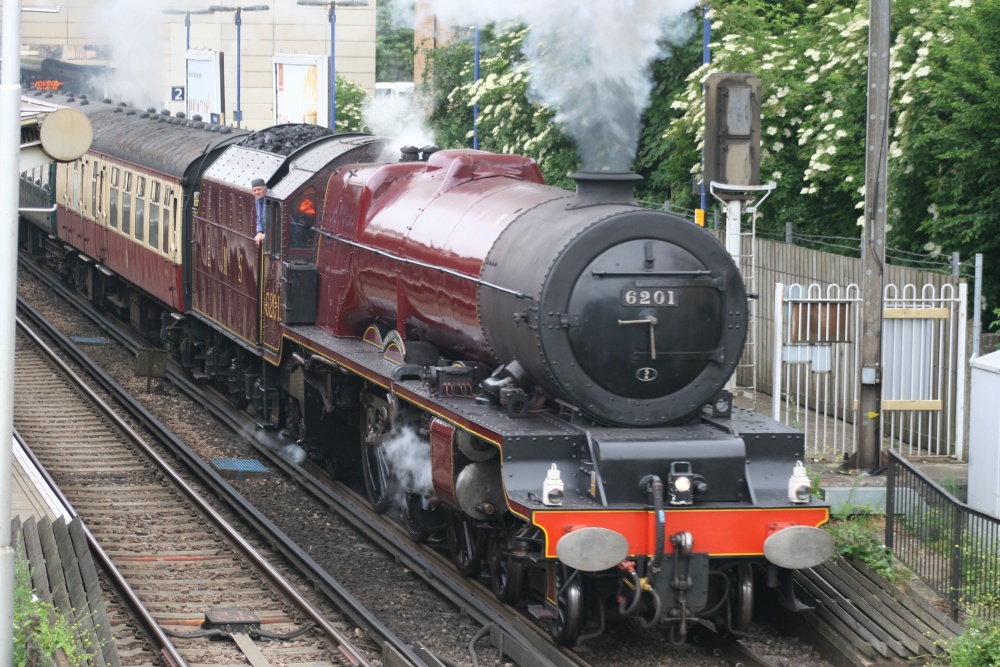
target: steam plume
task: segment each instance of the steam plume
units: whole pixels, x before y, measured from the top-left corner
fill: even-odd
[[[576,142],[584,169],[629,170],[638,142],[641,114],[648,105],[652,82],[649,67],[653,60],[667,55],[662,39],[677,41],[690,33],[693,23],[685,14],[696,5],[696,0],[577,0],[570,4],[540,0],[432,0],[438,16],[462,25],[517,22],[529,25],[530,33],[522,48],[531,69],[531,90],[535,102],[555,108],[557,120]]]

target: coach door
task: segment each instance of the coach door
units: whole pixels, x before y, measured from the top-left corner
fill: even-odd
[[[265,203],[265,239],[262,243],[262,259],[260,307],[260,319],[261,343],[265,352],[278,356],[281,337],[282,266],[281,249],[281,233],[282,207],[280,202],[266,198]]]

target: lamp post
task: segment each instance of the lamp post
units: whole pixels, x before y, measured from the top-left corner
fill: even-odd
[[[475,29],[474,42],[474,79],[477,83],[480,79],[480,50],[481,46],[480,39],[480,30],[477,22]],[[479,108],[478,102],[474,105],[473,114],[473,149],[477,151],[479,147],[478,134],[478,122]]]
[[[205,15],[215,13],[210,9],[185,10],[170,8],[162,10],[162,13],[174,15],[185,15],[186,41],[186,50],[190,50],[191,15]]]
[[[330,54],[329,77],[329,125],[331,130],[336,130],[336,99],[335,48],[336,7],[364,7],[369,5],[368,0],[297,0],[297,5],[327,7],[330,26]]]
[[[235,12],[235,22],[237,34],[237,75],[236,88],[237,102],[235,114],[235,119],[237,128],[241,127],[242,116],[241,101],[241,37],[242,13],[249,11],[267,11],[271,8],[267,5],[255,5],[239,7],[235,7],[222,5],[210,5],[208,10],[214,12]]]

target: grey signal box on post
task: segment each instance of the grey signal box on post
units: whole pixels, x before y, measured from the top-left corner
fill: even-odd
[[[714,73],[707,77],[705,95],[704,181],[707,187],[712,181],[729,185],[760,185],[760,79],[753,74]]]

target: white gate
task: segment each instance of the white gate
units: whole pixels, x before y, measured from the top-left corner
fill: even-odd
[[[966,284],[942,286],[939,295],[932,284],[920,289],[908,284],[900,290],[894,284],[885,287],[881,365],[883,444],[909,457],[918,454],[963,456],[965,387]],[[857,450],[861,323],[861,296],[859,286],[777,284],[775,293],[773,417],[805,432],[807,452],[833,461]]]

